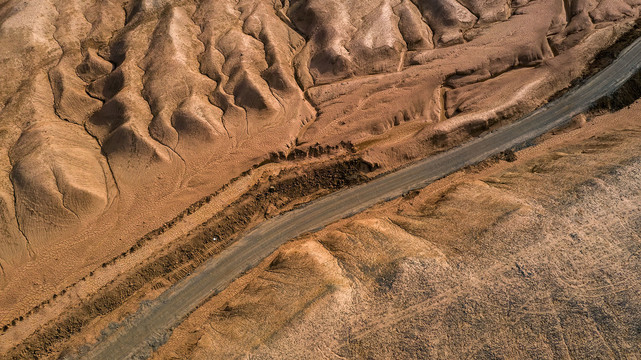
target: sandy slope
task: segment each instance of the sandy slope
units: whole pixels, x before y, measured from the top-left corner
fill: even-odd
[[[548,0],[508,2],[468,0],[294,1],[243,0],[163,1],[19,1],[7,0],[0,4],[0,146],[0,268],[0,317],[6,320],[38,303],[41,296],[75,280],[92,267],[129,247],[136,238],[167,220],[194,201],[209,193],[276,152],[288,153],[295,145],[336,144],[342,140],[354,142],[371,160],[386,165],[428,153],[433,139],[453,134],[448,145],[493,124],[495,119],[530,109],[578,76],[591,57],[625,30],[624,22],[638,16],[637,2],[618,0],[563,2]]]
[[[258,358],[263,359],[336,358],[434,358],[443,359],[474,358],[547,359],[639,357],[639,253],[641,174],[639,170],[641,131],[638,102],[630,109],[599,117],[579,130],[551,136],[539,146],[518,153],[517,163],[492,162],[444,179],[425,189],[377,207],[284,246],[259,266],[199,309],[176,329],[169,341],[154,357],[158,359]]]

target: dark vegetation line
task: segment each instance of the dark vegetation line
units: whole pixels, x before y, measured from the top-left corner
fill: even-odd
[[[112,312],[128,300],[139,290],[152,281],[166,280],[173,283],[181,279],[211,256],[221,251],[234,240],[235,236],[252,225],[252,220],[265,215],[271,205],[275,204],[280,209],[285,208],[297,199],[315,194],[322,190],[334,191],[366,182],[368,178],[365,174],[373,170],[373,166],[359,159],[352,159],[312,169],[304,174],[279,181],[271,186],[267,184],[257,184],[247,193],[220,213],[188,235],[185,243],[150,263],[139,267],[135,272],[121,281],[108,284],[81,306],[66,313],[62,319],[53,321],[34,333],[6,355],[10,359],[36,359],[47,355],[56,350],[62,342],[80,331],[94,319]],[[214,235],[222,239],[216,242],[212,240]],[[127,256],[126,252],[118,257]]]

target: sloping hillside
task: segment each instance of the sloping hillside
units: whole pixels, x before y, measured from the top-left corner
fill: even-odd
[[[255,165],[280,153],[284,158],[296,148],[347,143],[368,160],[387,169],[455,144],[535,107],[579,77],[596,53],[614,42],[638,16],[638,0],[565,1],[425,0],[320,1],[224,0],[95,0],[7,0],[0,3],[0,170],[0,297],[0,317],[6,322],[41,301],[40,296],[65,283],[73,283],[92,267],[129,248],[137,238],[167,221],[195,201],[214,192]]]

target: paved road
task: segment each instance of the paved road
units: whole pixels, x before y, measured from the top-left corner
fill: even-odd
[[[337,220],[357,213],[377,203],[400,196],[408,191],[424,187],[434,181],[469,165],[474,164],[502,151],[530,140],[567,123],[571,117],[584,111],[599,98],[616,90],[641,67],[641,38],[625,49],[614,63],[577,88],[519,121],[452,150],[427,159],[363,185],[340,191],[317,200],[304,207],[274,218],[253,229],[224,252],[210,259],[191,276],[182,280],[163,294],[131,322],[103,340],[85,356],[89,359],[124,359],[149,350],[149,343],[161,338],[170,329],[180,323],[183,318],[216,292],[223,289],[246,269],[257,264],[287,241],[309,231],[323,227]]]

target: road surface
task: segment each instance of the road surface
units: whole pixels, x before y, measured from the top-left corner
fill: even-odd
[[[198,270],[169,289],[133,319],[95,346],[84,358],[91,359],[124,359],[150,351],[150,344],[162,339],[170,329],[177,325],[192,311],[214,294],[222,290],[245,270],[256,265],[285,242],[306,232],[321,228],[335,221],[360,212],[377,203],[397,197],[411,190],[422,188],[434,181],[467,166],[477,163],[497,153],[526,142],[567,123],[573,116],[586,110],[598,99],[616,90],[641,68],[641,38],[624,50],[613,63],[580,86],[570,91],[560,98],[539,109],[521,120],[447,152],[423,160],[410,166],[362,185],[337,192],[312,202],[303,207],[269,220],[256,227],[223,252],[204,263]]]

